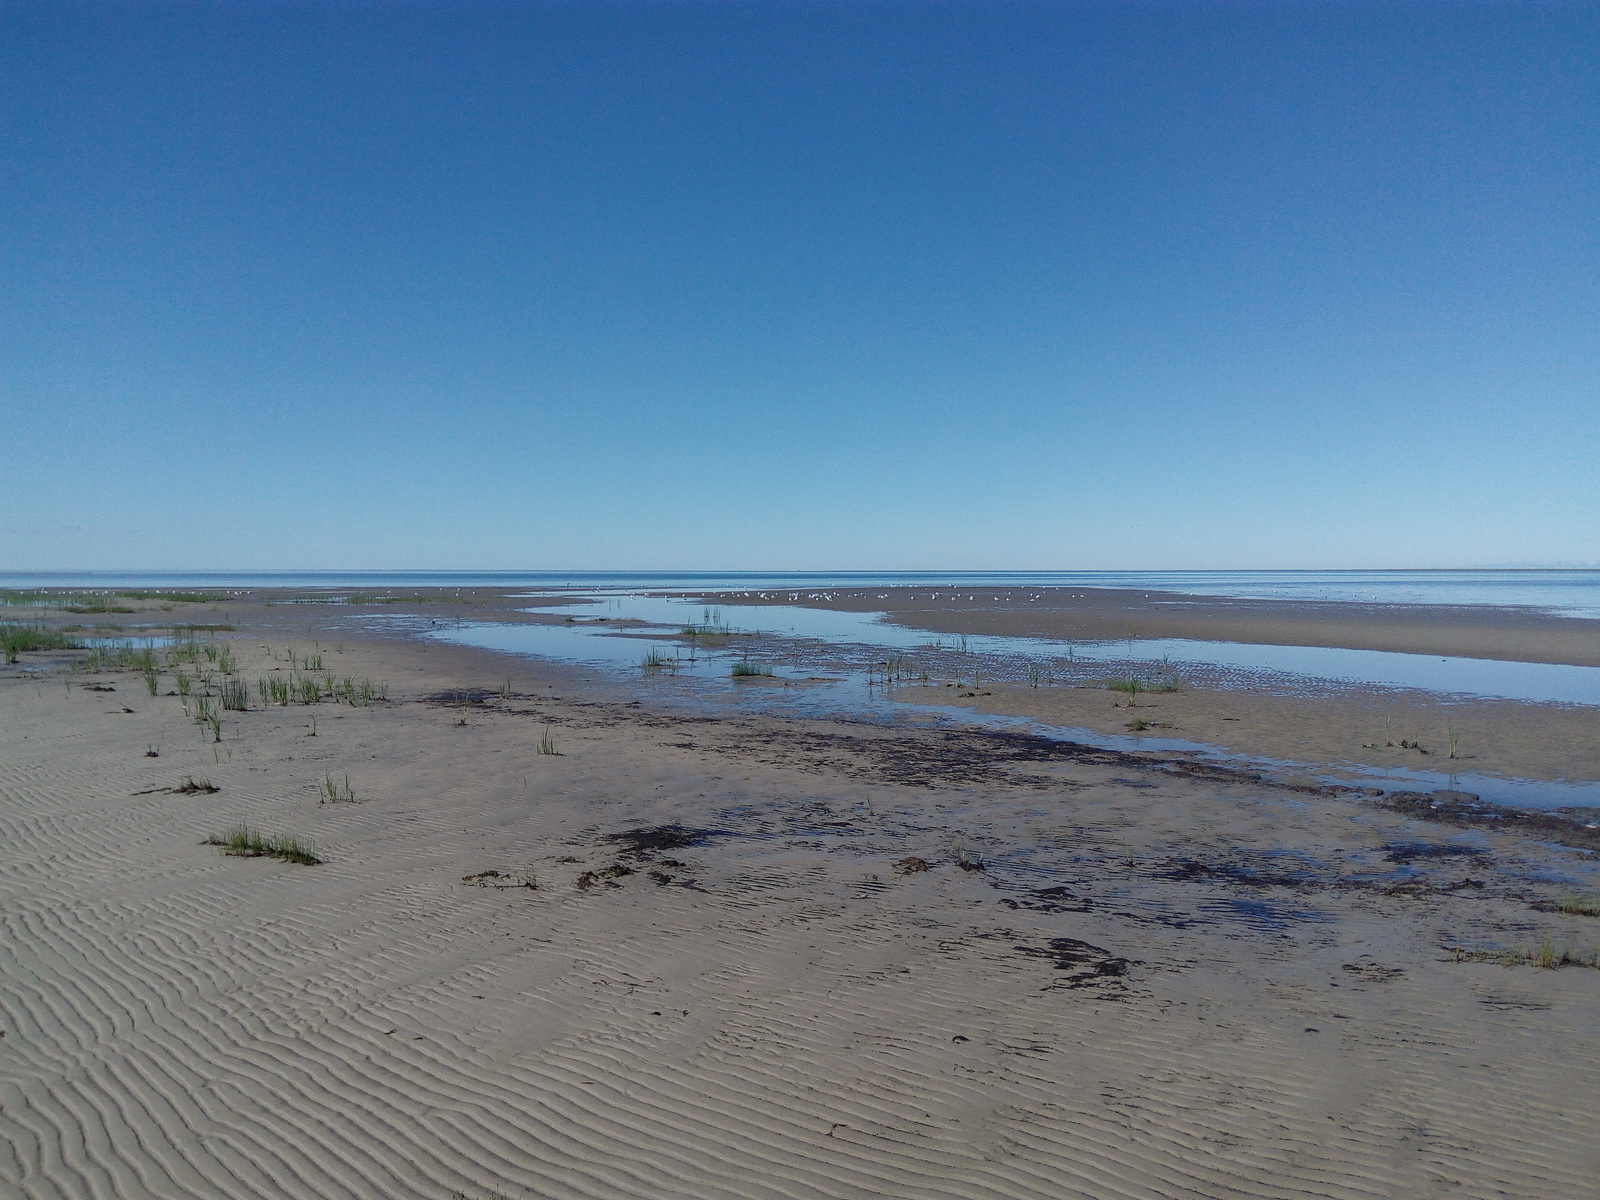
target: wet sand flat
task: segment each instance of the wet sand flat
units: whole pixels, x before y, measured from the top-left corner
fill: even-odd
[[[615,681],[573,669],[395,638],[309,635],[306,611],[236,607],[224,639],[251,689],[248,711],[221,713],[221,742],[184,712],[169,668],[152,696],[137,672],[60,673],[73,653],[32,655],[0,677],[0,886],[7,931],[0,1009],[0,1180],[6,1193],[32,1197],[1479,1196],[1591,1197],[1599,1160],[1586,1109],[1600,1041],[1600,971],[1470,961],[1492,951],[1592,950],[1600,921],[1550,910],[1596,880],[1584,848],[1489,825],[1444,825],[1366,796],[1311,791],[1237,774],[1188,770],[1172,756],[1055,750],[981,730],[894,728],[662,705],[670,680]],[[264,704],[255,681],[304,675],[307,654],[337,679],[383,681],[386,701]],[[240,823],[312,843],[319,865],[227,856],[202,841]]]
[[[1554,615],[1538,609],[1463,605],[1362,604],[1353,602],[1257,600],[1103,588],[930,588],[918,587],[764,593],[788,603],[860,612],[883,611],[896,623],[933,632],[1047,638],[1065,641],[1170,638],[1352,649],[1600,667],[1600,620]],[[771,603],[759,593],[723,592],[696,594],[705,600],[728,605]]]

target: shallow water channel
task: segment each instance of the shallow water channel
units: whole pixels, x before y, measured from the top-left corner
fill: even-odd
[[[1179,751],[1271,770],[1292,770],[1297,764],[1234,755],[1210,745],[1169,738],[1098,734],[1085,729],[1049,727],[1021,718],[980,714],[964,708],[893,701],[883,677],[883,662],[915,650],[917,658],[965,661],[1056,672],[1063,682],[1099,664],[1119,676],[1132,672],[1151,679],[1205,668],[1209,686],[1228,686],[1230,670],[1258,682],[1263,672],[1284,688],[1337,684],[1375,688],[1415,688],[1444,694],[1577,704],[1600,704],[1600,668],[1434,657],[1402,653],[1160,639],[1076,644],[1030,638],[937,635],[888,623],[882,615],[777,604],[720,607],[671,597],[601,593],[528,608],[526,612],[559,618],[555,623],[485,623],[422,627],[419,632],[439,640],[637,674],[653,652],[690,692],[761,709],[816,716],[865,715],[888,721],[914,716],[1018,729],[1120,750]],[[1337,781],[1394,790],[1447,786],[1472,791],[1493,802],[1533,808],[1600,806],[1600,782],[1556,783],[1403,769],[1351,768]],[[772,680],[732,681],[731,665],[746,656],[772,672]]]

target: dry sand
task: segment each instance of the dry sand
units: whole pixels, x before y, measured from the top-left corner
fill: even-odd
[[[0,907],[5,919],[0,1017],[0,1193],[25,1197],[1055,1197],[1595,1197],[1600,1170],[1590,1099],[1600,1056],[1600,971],[1456,962],[1446,948],[1595,947],[1600,920],[1545,911],[1573,882],[1594,886],[1592,855],[1516,828],[1462,828],[1414,819],[1361,796],[1317,794],[1148,757],[1059,752],[981,731],[923,731],[667,709],[671,679],[640,680],[634,698],[570,671],[465,650],[349,637],[320,649],[337,674],[388,681],[388,704],[267,707],[225,715],[220,745],[137,675],[0,674]],[[230,639],[247,679],[288,672],[286,630],[306,614],[237,607]],[[315,841],[321,865],[226,857],[201,840],[238,822]],[[635,852],[615,835],[668,826],[690,831],[689,844]],[[320,804],[318,783],[348,778],[355,800]],[[216,793],[169,793],[190,777],[217,785]]]

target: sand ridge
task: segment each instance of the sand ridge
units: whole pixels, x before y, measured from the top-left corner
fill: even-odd
[[[902,783],[850,740],[890,735],[830,722],[689,715],[581,684],[573,672],[395,640],[320,648],[339,671],[388,681],[390,704],[261,707],[226,716],[220,744],[130,672],[103,676],[116,693],[86,692],[84,675],[0,679],[0,908],[6,921],[0,1001],[0,1181],[18,1196],[971,1196],[1592,1196],[1596,1165],[1583,1084],[1594,1068],[1597,972],[1452,963],[1443,946],[1594,941],[1594,921],[1535,910],[1588,868],[1573,850],[1415,822],[1360,801],[1093,762],[997,765],[965,778]],[[322,866],[224,857],[202,839],[237,821],[314,840]],[[690,845],[634,857],[612,835],[665,826],[708,833]],[[247,679],[285,666],[242,630],[232,639]],[[350,776],[355,802],[318,804],[318,781]],[[537,878],[537,890],[463,881],[489,870]],[[215,782],[216,794],[153,792],[193,777]],[[1413,841],[1447,849],[1443,857],[1390,861]],[[896,872],[913,855],[932,869]]]
[[[1155,591],[1068,586],[932,588],[922,587],[813,589],[777,592],[724,591],[684,594],[695,601],[728,606],[781,603],[858,612],[884,612],[897,624],[944,634],[981,634],[1087,641],[1170,638],[1369,650],[1529,662],[1600,666],[1600,620],[1509,606],[1394,604],[1199,596]]]

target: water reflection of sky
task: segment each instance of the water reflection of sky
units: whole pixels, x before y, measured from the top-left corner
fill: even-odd
[[[597,638],[612,645],[591,645],[611,621],[645,621],[675,632],[689,623],[833,642],[850,642],[902,651],[964,648],[975,654],[1052,662],[1069,657],[1079,662],[1144,662],[1149,675],[1182,670],[1189,665],[1263,671],[1363,684],[1517,700],[1600,705],[1600,668],[1361,650],[1166,639],[1080,643],[1018,637],[937,635],[888,623],[880,613],[851,612],[790,605],[743,605],[720,607],[701,602],[654,596],[609,594],[588,602],[533,608],[527,611],[575,618],[578,624],[519,635],[511,631],[535,626],[508,626],[503,633],[486,635],[513,642],[520,636],[528,637],[526,653],[636,664],[644,651],[633,639]],[[532,649],[533,640],[549,649]]]

